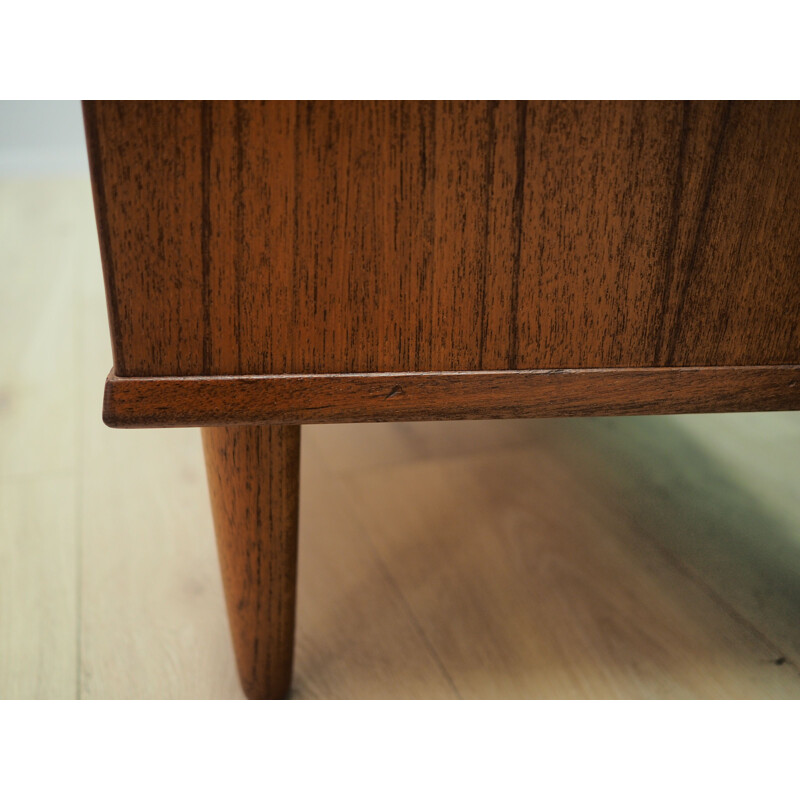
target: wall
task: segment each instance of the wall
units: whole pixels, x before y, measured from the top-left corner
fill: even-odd
[[[36,176],[88,174],[88,167],[80,101],[0,101],[0,177],[19,176]]]

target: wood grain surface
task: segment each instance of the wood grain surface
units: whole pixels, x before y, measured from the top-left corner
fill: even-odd
[[[304,423],[444,419],[630,415],[800,409],[800,366],[749,367],[564,370],[449,373],[191,377],[181,378],[121,378],[111,374],[107,380],[104,403],[104,422],[113,427],[156,427],[278,423]]]
[[[300,428],[296,426],[243,426],[234,428],[204,428],[202,435],[219,556],[228,613],[240,677],[245,694],[252,699],[281,699],[287,695],[291,682],[295,621],[299,484]]]
[[[117,374],[123,376],[306,374],[794,364],[800,361],[800,102],[478,102],[91,102],[84,106]]]

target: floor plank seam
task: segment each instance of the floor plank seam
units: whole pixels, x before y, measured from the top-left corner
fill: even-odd
[[[641,536],[653,546],[663,558],[695,585],[713,602],[725,612],[731,619],[751,633],[765,648],[777,656],[765,663],[771,663],[777,666],[789,665],[800,678],[800,667],[793,658],[786,655],[784,649],[772,641],[768,635],[764,633],[748,618],[726,601],[724,597],[703,578],[702,574],[685,563],[680,557],[648,535],[646,531],[636,526]]]
[[[432,658],[439,668],[443,676],[455,695],[456,699],[463,699],[453,679],[413,611],[400,587],[372,541],[368,533],[364,535],[386,580],[397,594],[407,614],[412,625]]]

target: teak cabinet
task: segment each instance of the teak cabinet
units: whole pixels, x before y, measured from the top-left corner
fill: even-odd
[[[250,697],[282,697],[290,687],[294,620],[300,427],[305,422],[665,413],[800,409],[800,103],[790,102],[86,102],[84,111],[114,356],[105,394],[104,419],[111,426],[202,426],[212,505],[234,643],[244,690]]]

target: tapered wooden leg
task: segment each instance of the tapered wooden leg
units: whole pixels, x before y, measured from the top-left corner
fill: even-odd
[[[228,613],[241,682],[246,695],[252,699],[276,699],[285,697],[290,689],[293,654],[297,558],[300,426],[277,426],[204,427],[202,434],[213,515]]]

